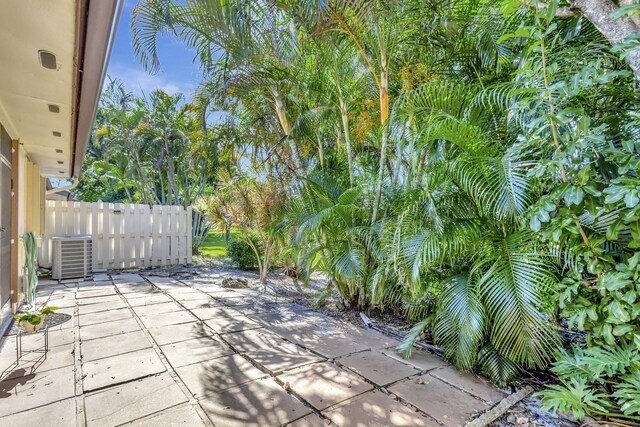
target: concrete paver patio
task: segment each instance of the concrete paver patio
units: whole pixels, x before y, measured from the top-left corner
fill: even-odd
[[[182,282],[168,278],[123,273],[110,276],[102,273],[90,281],[59,284],[53,281],[39,286],[39,300],[59,307],[71,320],[49,329],[50,350],[45,359],[35,353],[27,355],[16,366],[15,335],[5,336],[0,343],[0,426],[120,426],[284,426],[461,426],[505,397],[504,393],[472,375],[458,373],[442,359],[417,349],[410,360],[399,359],[392,348],[398,343],[393,338],[341,322],[297,304],[276,299],[259,288],[235,290],[220,287],[220,276]],[[31,350],[43,347],[43,333],[24,335],[23,348]]]

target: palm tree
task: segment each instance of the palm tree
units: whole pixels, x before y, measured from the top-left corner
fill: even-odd
[[[525,214],[535,201],[535,181],[527,174],[533,163],[526,155],[504,148],[505,144],[492,138],[493,117],[474,103],[475,88],[446,82],[430,83],[408,94],[399,107],[399,116],[414,115],[420,143],[431,153],[425,172],[427,185],[423,194],[406,203],[398,224],[399,243],[394,249],[398,267],[407,271],[407,286],[423,298],[424,281],[429,282],[432,274],[443,269],[452,273],[448,278],[437,274],[430,288],[437,301],[428,317],[418,325],[399,347],[407,355],[415,338],[428,326],[435,342],[445,347],[445,353],[459,369],[469,369],[477,363],[497,381],[504,383],[518,373],[518,367],[536,368],[546,366],[558,344],[551,302],[548,297],[559,281],[551,254],[535,240],[525,220]]]
[[[196,51],[205,72],[219,80],[218,88],[233,96],[259,91],[269,101],[282,132],[280,143],[287,141],[294,174],[303,174],[304,167],[297,145],[292,136],[291,101],[289,97],[295,86],[297,37],[289,16],[283,13],[281,9],[266,1],[242,2],[215,0],[196,0],[181,4],[158,0],[144,0],[134,10],[132,21],[134,40],[134,49],[148,70],[157,71],[160,65],[156,45],[157,38],[163,33],[169,32],[182,40]]]

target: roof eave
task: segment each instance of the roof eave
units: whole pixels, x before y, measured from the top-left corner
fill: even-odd
[[[77,26],[79,35],[76,39],[76,74],[74,84],[74,103],[72,124],[73,140],[72,167],[71,174],[73,179],[78,179],[91,134],[92,129],[102,88],[105,78],[109,60],[122,7],[123,0],[78,0]]]

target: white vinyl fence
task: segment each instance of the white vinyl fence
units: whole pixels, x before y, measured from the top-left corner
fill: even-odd
[[[56,236],[77,235],[92,236],[93,256],[93,270],[99,270],[157,266],[192,263],[192,212],[190,207],[186,209],[180,206],[154,206],[131,204],[96,203],[57,201],[47,201],[45,215],[45,232],[40,250],[39,261],[41,266],[50,267],[52,263],[52,252],[51,238]]]

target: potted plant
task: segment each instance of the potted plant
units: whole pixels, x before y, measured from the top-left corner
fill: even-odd
[[[40,309],[36,309],[38,308],[22,311],[21,311],[13,317],[18,321],[18,326],[22,328],[27,332],[31,332],[38,331],[44,322],[47,315],[54,313],[57,307],[44,307]]]

